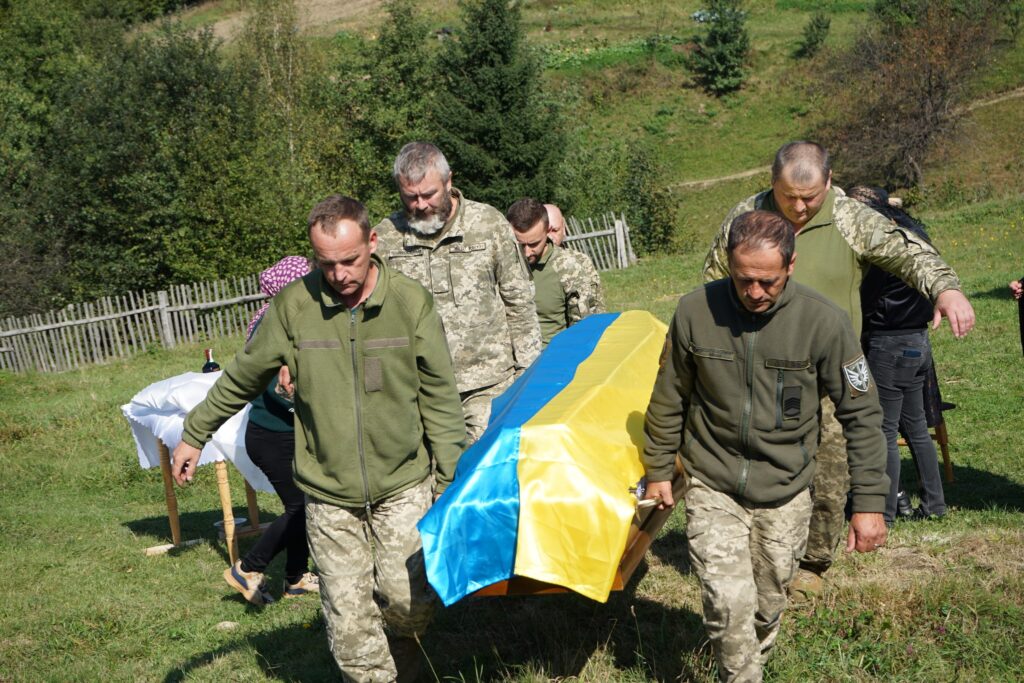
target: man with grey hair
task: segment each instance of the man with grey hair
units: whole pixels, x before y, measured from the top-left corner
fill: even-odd
[[[529,366],[541,351],[541,337],[534,301],[534,289],[527,266],[505,217],[496,208],[467,199],[452,185],[451,170],[442,152],[431,143],[413,142],[404,146],[395,160],[393,174],[404,207],[376,225],[380,253],[391,267],[420,282],[432,293],[442,319],[453,361],[470,443],[475,442],[487,427],[491,401],[511,385],[515,377]]]
[[[645,421],[644,465],[648,480],[647,497],[663,508],[675,505],[671,487],[677,453],[684,462],[688,549],[691,564],[700,581],[705,626],[716,656],[720,681],[762,681],[762,668],[776,640],[787,599],[786,590],[806,543],[812,504],[809,489],[815,470],[820,395],[829,395],[849,446],[848,470],[852,481],[852,515],[846,550],[872,553],[886,541],[883,513],[888,487],[878,394],[848,315],[817,292],[791,280],[795,262],[793,225],[773,211],[746,211],[733,219],[726,249],[731,278],[717,280],[681,298],[670,326]]]
[[[798,141],[785,144],[778,151],[772,166],[772,187],[739,203],[726,217],[716,235],[704,265],[705,282],[730,275],[727,250],[730,228],[736,216],[756,208],[779,212],[794,224],[801,266],[792,275],[798,282],[815,289],[847,313],[859,337],[861,324],[860,283],[870,264],[903,278],[934,304],[933,330],[946,316],[955,337],[963,337],[975,326],[974,310],[962,292],[958,277],[929,243],[902,229],[862,203],[848,198],[831,184],[832,176],[828,151],[814,142]],[[806,552],[792,589],[810,595],[821,590],[821,576],[830,568],[843,528],[848,487],[845,447],[831,400],[826,396],[821,403],[823,417],[813,490],[814,504]]]

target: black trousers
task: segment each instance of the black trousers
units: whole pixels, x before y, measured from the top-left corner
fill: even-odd
[[[284,511],[264,532],[255,544],[241,560],[241,570],[249,572],[263,572],[275,556],[283,550],[287,550],[285,576],[289,583],[295,583],[308,569],[309,552],[305,527],[305,494],[295,485],[293,475],[294,445],[294,432],[274,432],[249,421],[245,436],[245,443],[248,454],[253,463],[264,472],[284,505]]]

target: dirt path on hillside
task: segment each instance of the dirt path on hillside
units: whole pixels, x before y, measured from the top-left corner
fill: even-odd
[[[724,182],[746,178],[770,171],[771,166],[764,166],[724,176],[700,180],[686,181],[669,185],[669,189],[695,188],[700,189],[708,187]],[[976,100],[963,109],[968,112],[1016,98],[1024,97],[1024,86],[1019,88],[999,94],[990,98]]]
[[[357,20],[362,17],[375,13],[384,0],[296,0],[298,25],[301,32],[315,34],[320,32],[318,29],[335,22]],[[229,42],[239,34],[249,13],[240,11],[213,24],[212,28],[215,36]]]

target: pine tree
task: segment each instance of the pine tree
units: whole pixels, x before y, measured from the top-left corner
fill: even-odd
[[[696,47],[689,60],[689,66],[695,72],[698,81],[708,93],[718,96],[740,89],[745,79],[744,67],[750,48],[749,35],[745,25],[747,14],[741,8],[742,0],[705,0],[703,9],[694,14],[694,19],[707,25],[707,30],[694,38]]]
[[[439,60],[441,82],[435,127],[439,131],[435,141],[448,158],[453,170],[455,184],[471,199],[486,202],[503,209],[520,197],[531,196],[543,200],[552,197],[556,187],[557,168],[563,153],[563,134],[557,112],[543,94],[538,60],[525,44],[518,5],[504,0],[462,0],[460,6],[464,22],[463,30],[445,45]]]

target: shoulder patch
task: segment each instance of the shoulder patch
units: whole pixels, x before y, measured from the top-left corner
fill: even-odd
[[[870,385],[870,375],[867,362],[865,357],[862,355],[852,361],[843,365],[844,376],[851,389],[851,395],[855,397],[868,392]]]

